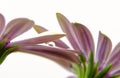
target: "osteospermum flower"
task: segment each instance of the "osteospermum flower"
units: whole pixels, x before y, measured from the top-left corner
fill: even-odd
[[[35,25],[33,21],[29,19],[25,18],[17,18],[11,21],[6,25],[5,24],[5,19],[3,15],[1,13],[0,15],[0,65],[3,62],[7,55],[15,51],[23,51],[27,50],[30,45],[30,49],[28,50],[30,51],[34,51],[33,49],[39,48],[38,46],[42,47],[43,49],[44,51],[44,49],[47,50],[47,47],[38,45],[38,44],[42,43],[46,43],[53,40],[57,39],[64,36],[64,34],[55,34],[40,36],[27,39],[19,41],[12,41],[13,39],[22,34],[30,29]],[[41,27],[41,33],[43,28],[44,27]],[[35,47],[31,47],[31,46],[33,46]]]
[[[76,54],[77,52],[73,50],[68,50],[63,48],[68,48],[68,47],[64,42],[59,39],[54,40],[52,41],[54,42],[58,45],[60,45],[58,46],[62,48],[53,47],[53,46],[51,43],[49,47],[48,45],[50,44],[48,42],[46,47],[46,45],[42,46],[44,45],[33,45],[25,46],[19,49],[19,51],[24,51],[24,52],[33,54],[45,57],[54,61],[55,62],[56,62],[66,69],[70,71],[69,67],[70,68],[71,67],[71,63],[79,63],[79,60],[77,56],[76,58]],[[36,25],[35,24],[34,28],[39,34],[43,32],[48,31],[48,30],[40,26]]]
[[[77,23],[70,23],[68,19],[66,17],[59,13],[57,13],[57,18],[60,25],[62,29],[66,34],[67,38],[71,44],[74,50],[79,52],[77,56],[79,57],[81,64],[73,64],[73,68],[72,66],[74,72],[77,76],[79,78],[119,78],[120,76],[120,60],[119,62],[120,56],[120,43],[117,44],[115,48],[114,48],[111,53],[112,44],[111,41],[107,36],[100,32],[99,33],[97,48],[96,53],[95,53],[94,49],[94,45],[93,38],[91,34],[91,33],[88,28],[87,29],[84,25]],[[74,78],[76,78],[75,76]]]

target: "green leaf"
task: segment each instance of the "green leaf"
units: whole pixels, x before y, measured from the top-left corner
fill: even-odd
[[[112,66],[112,64],[110,64],[107,66],[100,72],[94,77],[96,78],[103,78],[108,72]]]
[[[6,57],[16,49],[19,47],[17,46],[11,46],[13,47],[4,48],[3,52],[2,50],[2,55],[0,55],[0,64],[2,64]]]
[[[90,51],[88,60],[88,64],[85,74],[85,78],[92,78],[92,75],[91,75],[93,71],[94,63],[94,58],[93,53],[94,52]]]

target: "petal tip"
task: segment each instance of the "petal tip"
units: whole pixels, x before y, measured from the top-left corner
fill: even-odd
[[[48,30],[43,27],[38,25],[34,25],[33,27],[34,29],[38,34],[44,32]]]
[[[60,13],[56,13],[56,16],[58,20],[62,20],[67,18],[62,14]]]
[[[56,13],[57,18],[58,17],[61,16],[61,13]]]

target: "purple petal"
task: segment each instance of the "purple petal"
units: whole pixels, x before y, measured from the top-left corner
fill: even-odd
[[[112,64],[113,65],[110,71],[113,71],[118,69],[119,67],[120,69],[120,43],[118,43],[112,52],[110,56],[110,58],[107,63],[108,64]]]
[[[70,77],[66,77],[69,78],[78,78],[75,76],[68,76]]]
[[[74,33],[73,28],[73,26],[72,25],[66,17],[59,13],[55,14],[57,15],[57,18],[60,25],[63,31],[64,32],[65,32],[68,39],[75,50],[79,50],[79,47],[77,43],[74,39],[73,34],[74,36],[73,31]]]
[[[6,28],[2,35],[2,37],[10,40],[16,37],[25,32],[31,28],[32,28],[32,27],[34,24],[34,22],[28,19],[24,18],[17,18],[19,19],[15,19],[8,23]]]
[[[31,45],[29,46],[23,46],[18,50],[23,51],[25,51],[23,52],[34,54],[45,57],[52,60],[65,67],[66,68],[70,69],[71,67],[71,63],[75,62],[73,63],[79,63],[77,56],[75,55],[76,53],[74,51],[70,50],[63,49],[59,48],[49,47],[49,46],[35,45]]]
[[[78,59],[76,55],[75,55],[77,52],[70,50],[68,50],[60,48],[56,48],[47,46],[39,45],[32,45],[28,46],[21,46],[20,50],[23,51],[21,50],[25,51],[23,50],[30,51],[27,53],[39,54],[37,55],[46,54],[55,56],[60,57],[69,61],[73,62],[77,62],[78,64]],[[33,51],[33,52],[32,53],[32,51]]]
[[[25,45],[30,45],[35,44],[46,43],[52,41],[53,41],[66,35],[62,34],[52,34],[54,35],[49,35],[41,36],[37,37],[24,40],[20,41],[13,42],[11,45],[22,45],[20,46]]]
[[[75,37],[74,38],[76,41],[79,46],[80,44],[80,49],[83,53],[88,55],[88,52],[93,51],[94,53],[94,45],[93,38],[90,31],[83,25],[78,23],[75,23],[73,24],[74,28],[73,26]]]
[[[69,48],[62,40],[58,39],[58,40],[53,41],[57,47],[65,48]],[[34,29],[35,29],[37,33],[39,33],[43,32],[48,31],[48,30],[40,26],[36,25],[35,24]]]
[[[105,65],[104,64],[107,60],[111,50],[112,46],[111,40],[105,35],[100,32],[99,33],[98,43],[97,46],[96,59],[95,60],[100,62],[101,65]]]
[[[53,41],[57,47],[64,48],[68,49],[70,47],[66,46],[68,45],[66,44],[61,40],[60,39],[58,40]]]
[[[92,36],[90,32],[86,27],[81,24],[76,23],[74,24],[70,23],[67,19],[66,17],[59,13],[57,13],[57,15],[58,21],[62,29],[66,34],[68,39],[75,50],[77,50],[81,51],[85,54],[87,54],[90,50],[94,51],[94,45]]]
[[[47,31],[47,29],[45,29],[45,28],[41,26],[36,25],[32,27],[36,30],[37,33],[41,33]]]
[[[1,13],[0,16],[0,35],[3,30],[5,26],[5,19],[3,15]]]
[[[114,70],[109,73],[110,76],[119,75],[120,77],[120,68],[117,68],[117,70]]]

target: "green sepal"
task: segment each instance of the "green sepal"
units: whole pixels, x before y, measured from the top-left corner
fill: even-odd
[[[112,66],[112,64],[110,64],[107,66],[94,77],[97,78],[104,78],[104,77],[108,72]]]
[[[80,73],[79,78],[84,78],[85,73],[85,69],[82,65],[82,67],[79,68],[81,68],[81,72]]]
[[[0,55],[0,64],[2,64],[6,57],[16,49],[20,46],[10,46],[12,47],[8,47],[1,50],[2,51]]]
[[[5,40],[7,39],[5,39],[1,41],[0,44],[0,57],[1,57],[6,49],[5,46],[7,41]]]
[[[86,61],[86,59],[84,55],[83,54],[79,54],[79,58],[80,62],[85,63]]]
[[[85,78],[92,78],[92,75],[91,74],[93,73],[94,61],[94,56],[92,51],[90,51],[89,54],[88,60],[88,64],[85,74]]]
[[[77,76],[77,78],[84,78],[84,69],[81,65],[77,64],[73,64],[73,71]]]
[[[79,54],[79,59],[81,63],[81,67],[82,75],[81,73],[82,77],[80,78],[84,78],[86,70],[86,58],[83,54]]]
[[[0,51],[4,47],[7,41],[6,39],[3,40],[0,42]],[[1,52],[1,51],[0,52]]]
[[[93,70],[92,74],[92,78],[94,78],[98,70],[99,64],[99,62],[97,62],[94,67]]]
[[[75,62],[72,66],[73,71],[78,77],[79,78],[79,77],[81,73],[81,68],[79,64],[75,64]]]

